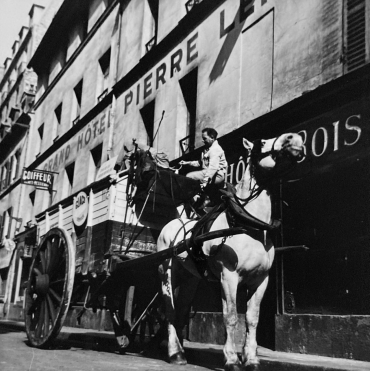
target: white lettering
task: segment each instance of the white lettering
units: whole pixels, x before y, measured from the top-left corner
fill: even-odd
[[[306,145],[305,145],[307,141],[307,131],[305,130],[303,130],[297,133],[302,136],[303,142],[303,149],[304,155],[302,159],[303,160],[299,160],[298,163],[304,161],[306,157],[307,153]]]
[[[243,178],[245,171],[245,167],[246,169],[245,163],[242,156],[240,156],[239,161],[236,168],[236,182],[239,183]]]
[[[337,151],[339,146],[338,143],[339,139],[338,138],[339,134],[338,136],[339,130],[339,121],[336,122],[332,124],[334,127],[334,146],[333,150],[336,151]]]
[[[327,147],[328,141],[328,135],[327,130],[323,127],[319,127],[314,133],[312,139],[312,152],[314,156],[319,157],[325,152]],[[323,135],[323,148],[321,152],[319,153],[317,152],[316,145],[316,141],[317,135],[319,131],[322,131]]]
[[[361,119],[361,115],[354,115],[349,117],[348,117],[345,124],[345,128],[348,130],[353,130],[357,132],[357,137],[354,141],[350,143],[345,140],[344,144],[347,146],[351,146],[357,143],[361,136],[361,128],[357,126],[349,124],[349,120],[352,118],[356,118],[360,120]]]
[[[226,172],[225,181],[229,182],[230,183],[234,182],[233,181],[234,165],[235,165],[234,163],[229,166],[228,167]]]

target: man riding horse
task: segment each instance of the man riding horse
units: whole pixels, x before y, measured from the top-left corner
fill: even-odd
[[[202,137],[205,147],[201,155],[201,161],[180,161],[180,165],[189,165],[195,167],[202,167],[202,170],[193,171],[185,175],[189,178],[200,181],[201,189],[208,193],[210,197],[214,199],[215,190],[224,186],[226,170],[228,165],[222,147],[218,144],[217,137],[218,134],[216,130],[212,128],[204,128],[202,131]],[[198,204],[203,204],[205,196],[204,196],[199,199]]]

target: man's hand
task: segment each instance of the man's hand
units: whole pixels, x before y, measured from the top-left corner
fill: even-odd
[[[182,160],[178,163],[181,165],[186,165],[190,162]]]

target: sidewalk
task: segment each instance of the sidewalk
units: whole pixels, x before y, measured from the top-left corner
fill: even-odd
[[[265,348],[259,347],[258,352],[261,362],[261,371],[269,370],[278,371],[305,371],[309,370],[316,371],[322,370],[329,371],[343,370],[350,371],[370,371],[370,362],[366,362],[318,356],[293,353],[276,352]],[[58,339],[64,343],[67,342],[72,346],[103,350],[112,351],[116,350],[116,344],[113,332],[104,331],[100,332],[95,330],[67,327],[63,327]],[[196,343],[185,341],[184,345],[188,362],[193,364],[208,365],[212,364],[221,369],[224,363],[223,358],[222,345]],[[0,325],[18,331],[24,331],[24,323],[6,320],[0,320]]]

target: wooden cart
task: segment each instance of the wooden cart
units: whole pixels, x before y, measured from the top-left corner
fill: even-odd
[[[160,262],[176,253],[184,251],[184,245],[156,253],[156,239],[162,227],[173,217],[173,208],[153,206],[148,198],[132,208],[127,198],[128,173],[124,171],[113,177],[108,177],[87,187],[77,194],[73,195],[36,216],[38,224],[39,246],[33,256],[25,298],[25,322],[27,335],[30,343],[33,347],[45,348],[49,347],[62,328],[69,308],[73,306],[103,310],[109,310],[118,343],[123,347],[127,345],[127,339],[140,333],[142,338],[155,335],[159,328],[162,317],[159,308],[159,303],[157,270]],[[80,208],[84,203],[85,213],[76,213],[76,208]]]
[[[32,346],[43,348],[49,347],[62,328],[67,312],[71,305],[83,307],[79,319],[87,308],[95,310],[109,311],[118,345],[123,348],[137,336],[143,342],[148,338],[155,338],[162,328],[161,323],[164,319],[160,309],[158,272],[158,265],[165,259],[176,256],[189,248],[189,241],[185,240],[176,245],[160,252],[156,252],[156,241],[162,227],[177,216],[176,198],[168,199],[150,188],[145,197],[136,199],[135,206],[131,207],[131,201],[128,197],[128,172],[121,172],[112,178],[108,177],[92,184],[81,192],[66,199],[37,216],[38,230],[41,242],[33,257],[25,298],[25,320],[27,336]],[[238,234],[249,233],[244,227],[235,227],[202,233],[193,238],[194,247],[207,240]],[[275,249],[279,252],[308,248],[302,245]],[[256,223],[255,217],[248,222],[247,218],[244,225]],[[175,194],[171,183],[171,195]],[[82,213],[77,209],[85,209]]]

